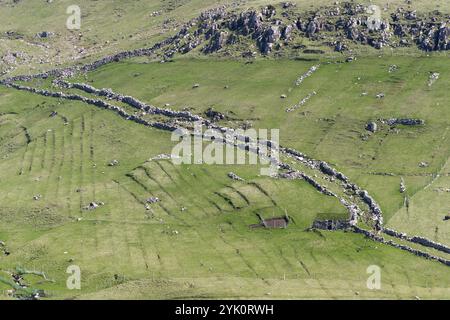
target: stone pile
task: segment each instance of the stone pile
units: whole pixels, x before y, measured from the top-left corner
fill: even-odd
[[[377,131],[378,127],[377,123],[372,121],[373,122],[369,122],[366,126],[366,130],[371,132],[374,133]]]
[[[213,108],[209,108],[205,113],[206,116],[210,119],[215,122],[218,121],[225,119],[226,117],[225,115],[219,112],[214,110]]]
[[[10,255],[10,251],[7,249],[6,244],[5,242],[0,240],[0,249],[3,253],[3,254],[7,256]]]
[[[108,165],[108,166],[113,167],[119,165],[119,161],[114,159],[114,160],[111,161]]]
[[[286,112],[290,112],[294,111],[299,108],[306,104],[311,98],[317,94],[315,91],[314,91],[310,93],[297,104],[293,106],[286,109]]]
[[[400,193],[405,193],[407,189],[403,178],[401,178],[400,187]]]
[[[102,206],[104,206],[104,203],[102,202],[92,202],[90,203],[82,209],[89,211],[92,211],[97,209]]]
[[[230,179],[238,181],[244,181],[244,179],[243,179],[234,173],[232,172],[230,172],[227,174]]]
[[[303,74],[295,81],[295,85],[298,86],[300,86],[303,82],[305,79],[309,77],[319,69],[320,65],[321,64],[319,64],[311,67],[307,72]]]
[[[146,202],[150,204],[152,204],[160,202],[160,199],[157,197],[151,197],[147,199]]]
[[[430,74],[429,79],[428,86],[430,87],[439,79],[440,73],[434,72]]]

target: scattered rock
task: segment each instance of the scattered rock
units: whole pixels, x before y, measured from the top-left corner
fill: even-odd
[[[418,167],[425,168],[429,166],[429,163],[425,162],[420,162],[419,165],[420,166]]]
[[[440,73],[434,72],[432,72],[429,77],[429,79],[428,86],[430,87],[439,79]]]
[[[90,202],[88,206],[84,207],[84,210],[88,210],[91,211],[97,209],[105,204],[102,202]]]
[[[147,203],[152,204],[159,202],[160,202],[160,199],[157,197],[151,197],[147,199]]]
[[[295,81],[295,85],[298,86],[307,78],[309,77],[315,72],[319,69],[320,65],[321,64],[319,64],[311,67],[306,73],[302,75]]]
[[[159,155],[158,155],[149,159],[150,161],[159,160],[169,160],[173,158],[173,156],[169,154],[161,154]]]
[[[239,181],[244,181],[244,179],[243,179],[234,173],[233,172],[229,172],[228,175],[228,177],[234,180]]]
[[[313,92],[309,94],[304,98],[297,104],[293,106],[286,109],[286,112],[291,112],[301,107],[306,104],[306,102],[310,100],[311,98],[317,94],[314,90]]]
[[[389,73],[393,73],[393,72],[397,71],[398,67],[397,65],[391,65],[389,68]]]
[[[108,165],[108,166],[113,167],[119,165],[119,161],[114,159],[114,160],[111,161]]]
[[[53,32],[43,31],[41,32],[39,32],[36,36],[40,38],[49,38],[55,35],[54,34]]]
[[[406,188],[406,187],[403,177],[401,178],[400,187],[400,193],[405,193],[407,189]]]
[[[377,131],[378,127],[377,123],[375,122],[369,122],[366,126],[366,130],[371,132],[374,133]]]
[[[392,118],[390,119],[381,119],[381,122],[388,124],[389,126],[400,125],[413,126],[420,125],[424,125],[425,123],[425,121],[421,119],[403,118]]]

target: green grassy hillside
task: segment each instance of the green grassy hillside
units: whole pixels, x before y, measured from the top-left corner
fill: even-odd
[[[450,295],[450,267],[371,240],[352,231],[309,230],[315,219],[349,219],[347,210],[336,198],[322,194],[304,180],[291,180],[261,176],[259,165],[174,165],[171,160],[154,159],[160,154],[170,154],[174,145],[170,133],[126,120],[114,113],[85,103],[38,95],[1,85],[0,92],[0,241],[0,299],[12,299],[10,276],[20,268],[45,272],[50,282],[35,274],[26,274],[23,281],[33,289],[43,289],[48,299],[247,299],[387,299],[448,299]],[[355,47],[356,61],[345,62],[347,54],[328,52],[322,55],[296,52],[293,57],[260,57],[253,59],[206,55],[196,50],[161,64],[154,56],[126,59],[64,80],[82,82],[138,98],[145,103],[204,116],[209,107],[227,116],[217,123],[232,128],[250,124],[256,129],[280,129],[280,144],[300,151],[315,159],[324,160],[370,193],[382,208],[385,226],[450,246],[450,191],[450,146],[448,96],[450,62],[447,53],[427,53],[416,50],[378,50]],[[31,74],[57,66],[79,64],[116,52],[148,46],[175,33],[174,29],[206,9],[220,4],[216,1],[79,1],[83,12],[83,31],[71,32],[65,29],[65,9],[70,1],[0,1],[0,57],[12,51],[23,51],[30,57],[14,66],[10,74]],[[287,229],[249,228],[259,222],[257,213],[267,218],[289,215],[292,219]],[[343,193],[340,182],[323,179],[319,172],[285,156],[281,160]],[[52,77],[20,83],[37,88],[95,97],[77,89],[55,88]],[[380,290],[367,289],[367,268],[373,264],[381,268],[382,286]],[[81,268],[81,290],[68,290],[66,269],[73,264]],[[416,10],[450,9],[445,0],[413,2]],[[423,126],[389,125],[381,121],[393,118],[424,119]],[[449,254],[404,241],[399,242],[448,260]],[[302,11],[333,3],[329,1],[308,2],[294,1]],[[273,3],[269,1],[238,1],[236,10]],[[317,64],[319,69],[297,86],[296,80]],[[53,37],[38,40],[35,35],[43,30],[55,32]],[[134,113],[131,107],[103,97],[100,98]],[[292,112],[285,112],[310,94],[310,99]],[[375,133],[366,130],[366,125],[374,120],[379,125]],[[429,86],[430,75],[437,72],[440,78]],[[94,210],[85,209],[93,202],[103,204]],[[237,174],[243,181],[230,180],[229,172]],[[392,7],[405,4],[401,0],[389,2]],[[159,202],[149,203],[148,198],[159,198]],[[402,180],[407,191],[399,191]],[[386,1],[372,1],[384,7]],[[161,120],[164,116],[147,116]]]

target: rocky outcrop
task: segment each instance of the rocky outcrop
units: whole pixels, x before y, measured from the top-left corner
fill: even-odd
[[[429,77],[428,86],[431,87],[439,78],[440,74],[436,72],[432,72]]]
[[[369,32],[367,12],[365,6],[348,2],[343,3],[327,6],[314,11],[293,13],[294,7],[289,7],[289,12],[284,15],[283,19],[274,18],[277,9],[273,6],[268,6],[258,10],[250,10],[239,13],[228,12],[226,6],[221,6],[204,12],[181,27],[177,33],[149,47],[116,53],[85,65],[53,70],[32,76],[20,76],[12,77],[7,81],[26,81],[37,78],[45,79],[49,77],[69,77],[78,72],[88,72],[96,69],[106,64],[120,61],[124,59],[148,55],[161,54],[165,60],[178,52],[185,54],[200,46],[205,41],[210,41],[201,49],[206,54],[215,52],[235,43],[241,35],[254,41],[262,54],[269,54],[275,48],[280,48],[290,44],[295,37],[307,37],[315,41],[320,41],[333,47],[338,51],[346,50],[349,40],[380,49],[386,46],[396,47],[416,43],[420,49],[427,51],[441,51],[450,49],[450,15],[445,15],[437,11],[429,13],[418,13],[414,11],[406,11],[400,8],[386,20],[380,22],[378,27]],[[13,62],[14,57],[7,55],[4,59]],[[41,35],[48,36],[48,31]]]
[[[216,33],[215,31],[211,37],[210,43],[205,46],[203,50],[204,53],[210,53],[218,51],[224,47],[227,42],[228,36],[228,32],[224,31],[217,31]]]

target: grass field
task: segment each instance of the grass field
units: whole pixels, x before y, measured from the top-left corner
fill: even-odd
[[[296,78],[321,61],[291,61],[277,60],[259,61],[249,65],[242,62],[180,59],[165,65],[154,63],[146,64],[127,62],[109,66],[88,75],[87,80],[97,87],[112,88],[119,92],[125,92],[157,106],[164,106],[167,102],[175,109],[189,108],[200,115],[210,107],[229,115],[234,120],[250,119],[256,128],[280,128],[281,143],[302,151],[313,157],[326,160],[349,175],[379,198],[387,220],[403,206],[404,200],[399,188],[401,176],[405,179],[410,197],[432,182],[435,174],[448,175],[448,168],[444,167],[449,155],[449,142],[446,97],[449,76],[440,57],[422,57],[412,58],[383,56],[372,58],[360,59],[354,63],[332,64],[323,63],[317,72],[298,87],[294,85]],[[386,126],[366,140],[360,138],[366,134],[365,126],[368,121],[394,117],[418,118],[426,120],[426,126],[411,127],[403,126],[394,131]],[[441,218],[436,222],[442,230],[441,239],[450,242],[448,225],[442,219],[449,208],[439,206],[435,215]],[[295,104],[312,91],[318,92],[306,105],[292,113],[285,112],[286,108]],[[431,87],[427,86],[429,74],[437,70],[441,72],[441,79]],[[396,64],[399,69],[394,73],[388,73],[389,66]],[[429,167],[420,169],[419,162],[429,162]],[[380,92],[387,96],[381,100],[374,97]],[[393,173],[389,176],[374,175],[370,173]],[[200,88],[192,89],[193,83],[200,83]],[[280,99],[281,94],[287,94],[287,99]],[[227,125],[233,126],[232,119]]]
[[[448,297],[448,272],[446,267],[370,241],[352,233],[305,232],[316,217],[347,216],[337,200],[321,195],[303,181],[281,181],[260,177],[257,166],[175,166],[168,160],[149,161],[150,157],[172,150],[169,134],[130,123],[108,112],[77,103],[67,102],[2,89],[2,184],[6,192],[2,193],[2,228],[0,236],[14,254],[1,260],[2,270],[10,270],[19,265],[45,271],[57,283],[43,283],[34,278],[36,287],[44,288],[55,298],[71,297],[86,298],[212,298],[265,298],[376,298]],[[429,211],[430,206],[414,205],[423,196],[446,197],[433,193],[433,187],[446,183],[443,176],[423,191],[432,178],[414,174],[446,172],[442,165],[447,159],[445,104],[446,73],[438,60],[426,58],[409,61],[392,57],[392,61],[375,58],[350,64],[322,64],[319,70],[299,87],[292,86],[295,79],[317,61],[260,61],[250,65],[239,62],[180,59],[168,64],[126,62],[108,66],[87,76],[96,87],[110,87],[119,92],[126,92],[156,105],[171,104],[176,110],[188,106],[201,113],[211,106],[238,119],[251,119],[256,128],[281,128],[281,143],[307,152],[311,155],[329,161],[378,197],[391,226],[435,239],[434,229],[438,227],[437,241],[448,241],[448,226]],[[383,129],[365,142],[360,138],[367,120],[392,115],[394,108],[399,116],[414,116],[426,119],[426,126],[419,128],[400,128],[400,133],[394,134]],[[247,226],[257,222],[256,211],[266,216],[283,215],[285,209],[296,223],[283,231],[251,230]],[[366,268],[373,264],[382,266],[385,287],[379,292],[365,288]],[[83,289],[75,293],[65,289],[66,269],[71,263],[82,267]],[[400,176],[404,176],[412,199],[409,214],[410,220],[403,219],[402,196],[398,190]],[[301,109],[287,115],[284,109],[312,90],[319,92]],[[428,72],[438,68],[443,76],[430,90],[426,85]],[[92,201],[104,201],[106,206],[91,212],[81,209]],[[144,200],[156,195],[162,201],[146,211]],[[400,68],[395,77],[387,72],[388,65],[396,63]],[[226,176],[231,170],[247,181],[235,182]],[[430,98],[431,89],[434,94],[426,113],[420,101]],[[401,152],[402,136],[415,142]],[[372,176],[369,172],[394,172],[396,176]],[[379,101],[373,97],[378,92],[386,92],[385,101]],[[417,166],[420,161],[430,161],[430,167],[422,169]],[[119,166],[107,167],[112,158],[121,161]],[[443,140],[440,145],[433,143],[436,135]],[[392,81],[402,87],[401,92],[392,87]],[[443,199],[436,210],[446,210]],[[58,111],[58,117],[48,117],[53,110]],[[32,200],[35,194],[43,195],[39,201]],[[367,97],[360,97],[364,89],[370,92]],[[193,91],[192,84],[199,82],[201,86]],[[418,215],[423,223],[411,222]],[[288,99],[280,99],[281,93],[287,93]],[[409,98],[408,92],[414,92],[415,99]]]
[[[175,165],[169,160],[151,159],[162,154],[170,154],[174,145],[170,133],[127,121],[112,112],[79,102],[45,97],[0,86],[0,238],[11,255],[0,254],[0,299],[11,299],[7,292],[12,286],[4,282],[17,267],[44,272],[52,282],[35,275],[24,275],[25,282],[33,288],[45,290],[49,299],[311,299],[450,299],[450,274],[447,266],[371,240],[352,232],[307,230],[316,219],[348,219],[348,212],[336,198],[321,194],[305,181],[279,179],[261,176],[259,165]],[[206,56],[197,50],[162,64],[152,57],[140,57],[106,65],[92,72],[66,80],[88,83],[97,88],[110,88],[119,93],[135,97],[149,104],[203,115],[211,107],[227,116],[220,125],[236,128],[246,120],[257,129],[280,129],[280,144],[327,162],[370,193],[381,206],[386,226],[413,235],[423,236],[450,246],[450,221],[443,220],[450,210],[450,143],[448,97],[450,78],[448,54],[426,54],[414,50],[398,51],[370,49],[358,52],[356,61],[344,63],[346,56],[336,52],[323,55],[297,54],[295,59],[259,57],[253,60]],[[0,1],[0,57],[10,51],[23,51],[33,57],[29,64],[18,65],[12,74],[31,73],[61,65],[85,62],[112,52],[149,46],[173,33],[175,28],[207,8],[219,5],[217,1],[79,1],[83,12],[83,36],[65,29],[65,10],[70,1],[19,1]],[[259,222],[257,214],[267,218],[289,215],[293,220],[286,230],[252,229],[248,226]],[[422,126],[391,126],[379,123],[378,132],[370,133],[365,129],[367,122],[390,118],[416,118],[426,121]],[[67,268],[72,265],[81,267],[81,291],[66,288]],[[367,289],[367,268],[372,265],[381,267],[382,286],[380,290]],[[443,0],[415,3],[417,10],[448,9],[448,3]],[[31,81],[26,85],[54,90],[50,79]],[[239,9],[268,4],[272,1],[239,1]],[[295,81],[316,64],[320,68],[298,86]],[[55,32],[53,38],[36,40],[35,34],[44,30]],[[316,93],[302,106],[291,112],[285,111],[312,93]],[[282,159],[313,176],[318,173],[288,159]],[[21,40],[8,38],[4,32],[12,30],[23,36]],[[302,11],[312,8],[311,2],[295,1]],[[439,79],[429,87],[429,76],[439,71]],[[105,204],[94,210],[85,210],[91,202]],[[237,174],[244,182],[228,178],[230,172]],[[57,89],[68,93],[87,94],[79,90]],[[323,0],[314,3],[314,7],[333,3]],[[160,202],[148,204],[149,197],[158,197]],[[402,178],[408,190],[400,192]],[[150,16],[153,11],[163,11],[163,15]],[[405,1],[389,1],[392,7]],[[449,259],[448,255],[439,251],[439,256]],[[116,103],[132,113],[132,108]],[[384,6],[386,1],[372,1]]]

